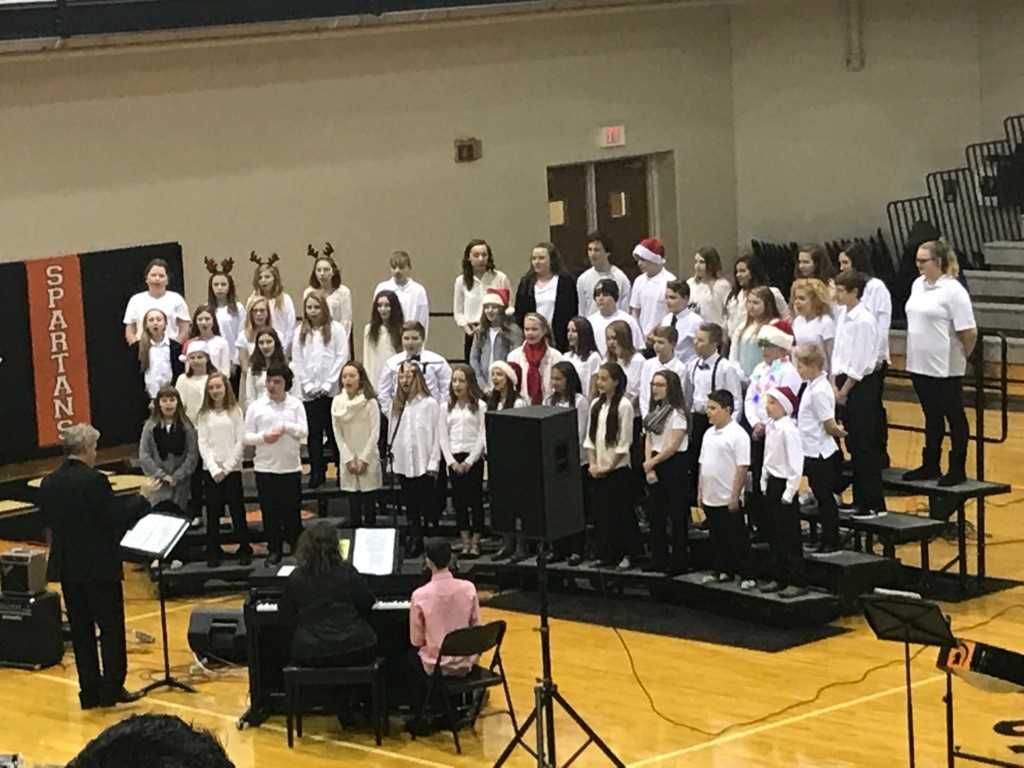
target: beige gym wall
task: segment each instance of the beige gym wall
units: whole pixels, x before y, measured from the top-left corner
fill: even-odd
[[[296,297],[309,273],[306,242],[332,240],[354,296],[357,330],[367,320],[371,287],[387,275],[387,255],[398,247],[412,253],[416,277],[426,284],[434,310],[449,310],[463,245],[472,236],[490,239],[500,267],[516,279],[526,269],[531,245],[548,237],[545,170],[548,165],[665,151],[674,152],[677,211],[665,215],[679,230],[660,233],[679,255],[704,242],[733,243],[736,232],[728,7],[536,18],[478,25],[327,36],[296,41],[269,41],[0,59],[0,168],[0,258],[11,260],[165,240],[179,240],[184,247],[187,297],[193,305],[205,297],[204,256],[232,257],[248,293],[250,248],[281,253],[286,286]],[[453,162],[453,138],[471,135],[483,139],[483,160],[459,166]],[[627,125],[628,145],[624,150],[600,150],[595,140],[599,125],[622,122]],[[432,345],[453,356],[462,350],[450,320],[435,320]]]
[[[979,50],[981,73],[981,110],[983,135],[980,140],[996,139],[1003,135],[1003,121],[1008,115],[1024,113],[1024,4],[1019,0],[981,0],[979,18],[980,31]]]

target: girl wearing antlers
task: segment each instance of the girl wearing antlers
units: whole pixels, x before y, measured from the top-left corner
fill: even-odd
[[[238,342],[239,336],[243,332],[246,318],[246,308],[237,298],[236,284],[231,274],[234,263],[233,259],[228,258],[218,262],[208,256],[204,262],[209,273],[207,305],[214,310],[220,333],[228,345],[231,361],[230,371],[225,370],[221,371],[229,374],[229,379],[236,397],[241,395],[241,374],[243,369]]]
[[[330,242],[326,242],[322,251],[317,251],[312,244],[308,244],[307,253],[314,261],[308,284],[303,293],[303,302],[313,290],[320,290],[326,295],[332,321],[338,322],[343,326],[346,338],[350,337],[353,313],[350,288],[342,284],[339,266],[333,258],[334,248]]]
[[[290,347],[296,326],[296,313],[291,297],[284,291],[280,272],[276,264],[279,260],[278,254],[273,253],[268,257],[262,257],[252,250],[249,260],[257,265],[253,279],[253,292],[249,298],[249,302],[258,297],[267,299],[270,312],[270,321],[285,347],[286,356],[290,357],[291,353]]]

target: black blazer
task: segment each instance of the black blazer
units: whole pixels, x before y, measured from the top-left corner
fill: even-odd
[[[138,341],[130,345],[131,354],[135,362],[134,369],[137,375],[139,399],[137,408],[143,420],[149,416],[151,400],[145,387],[145,375],[138,360]],[[174,386],[179,376],[184,373],[185,364],[180,359],[182,352],[182,346],[176,339],[169,339],[170,351],[170,362],[172,374],[170,385]]]
[[[66,459],[63,464],[43,480],[41,487],[41,510],[45,525],[52,533],[47,575],[48,581],[77,582],[117,581],[123,578],[119,542],[124,531],[149,510],[149,503],[142,497],[115,497],[107,476],[77,459]]]
[[[378,639],[366,618],[375,601],[363,577],[349,563],[344,563],[327,576],[313,577],[301,567],[292,572],[286,583],[280,606],[282,620],[295,626],[291,646],[291,659],[297,661],[324,658],[356,652],[376,645]]]
[[[563,273],[558,276],[554,314],[551,325],[556,348],[563,352],[568,349],[567,330],[568,324],[578,311],[578,300],[575,277],[567,273]],[[531,272],[521,279],[517,288],[515,303],[515,316],[517,324],[522,328],[525,315],[530,312],[536,312],[536,303],[533,289],[534,283]]]

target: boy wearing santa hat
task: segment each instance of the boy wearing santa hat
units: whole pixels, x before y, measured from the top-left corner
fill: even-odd
[[[665,268],[665,250],[661,241],[655,238],[647,238],[636,245],[632,253],[642,273],[634,281],[630,296],[630,306],[632,313],[639,321],[641,329],[645,335],[660,323],[667,313],[665,298],[666,287],[669,282],[676,280],[675,276]]]

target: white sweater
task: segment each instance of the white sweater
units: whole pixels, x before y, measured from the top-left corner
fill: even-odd
[[[245,431],[244,419],[240,407],[230,411],[224,410],[208,410],[202,413],[197,420],[198,446],[203,465],[212,476],[221,473],[226,475],[241,469],[243,456]]]

